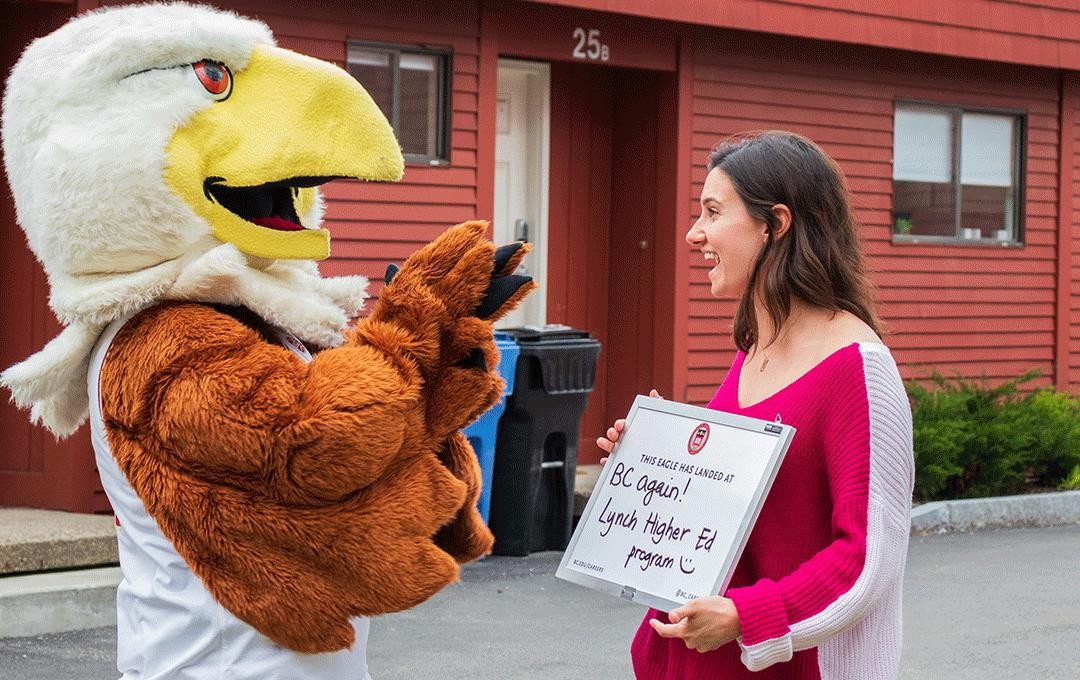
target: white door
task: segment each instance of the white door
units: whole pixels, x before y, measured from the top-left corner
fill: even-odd
[[[500,244],[518,240],[528,241],[534,248],[523,262],[519,273],[531,275],[541,288],[528,297],[520,307],[499,322],[498,328],[546,324],[547,224],[548,187],[550,68],[548,64],[503,59],[499,61],[496,130],[495,192],[493,228],[495,244]]]

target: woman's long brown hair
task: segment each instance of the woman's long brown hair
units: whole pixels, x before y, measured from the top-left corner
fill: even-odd
[[[844,175],[835,162],[811,140],[784,130],[740,134],[724,140],[709,154],[708,169],[720,168],[729,178],[751,216],[767,224],[768,238],[752,269],[746,291],[739,302],[734,321],[734,341],[745,352],[758,341],[754,294],[759,296],[777,332],[790,315],[792,298],[832,311],[848,310],[880,334],[885,329],[875,311],[873,288],[867,273],[856,221]],[[789,230],[782,237],[776,238],[777,219],[773,209],[778,203],[788,207],[793,218]]]

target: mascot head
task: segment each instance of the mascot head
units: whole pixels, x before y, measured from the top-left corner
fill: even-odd
[[[321,278],[313,262],[329,255],[329,233],[321,227],[322,203],[316,187],[332,179],[397,180],[404,171],[401,153],[388,122],[358,82],[337,66],[279,48],[265,24],[207,7],[178,3],[119,7],[90,12],[31,44],[11,72],[3,99],[2,128],[4,162],[21,227],[50,280],[50,305],[67,329],[39,353],[0,376],[20,405],[33,406],[35,417],[60,434],[72,431],[85,417],[85,369],[94,340],[106,324],[163,299],[182,299],[244,305],[313,344],[336,345],[348,317],[358,311],[366,282],[359,277]]]

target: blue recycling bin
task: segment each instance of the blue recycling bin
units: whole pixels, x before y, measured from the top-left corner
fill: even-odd
[[[516,341],[507,334],[495,332],[495,340],[500,356],[498,371],[506,384],[498,403],[486,412],[475,422],[464,430],[465,434],[477,455],[482,474],[482,488],[478,503],[478,509],[485,522],[489,521],[491,494],[496,446],[496,439],[499,420],[505,410],[507,395],[513,392],[514,388],[515,369],[520,350]]]

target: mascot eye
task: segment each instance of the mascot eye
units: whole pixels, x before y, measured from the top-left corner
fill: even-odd
[[[215,101],[221,101],[226,99],[230,96],[233,84],[232,75],[227,66],[222,63],[209,60],[202,60],[191,65],[200,83]]]

